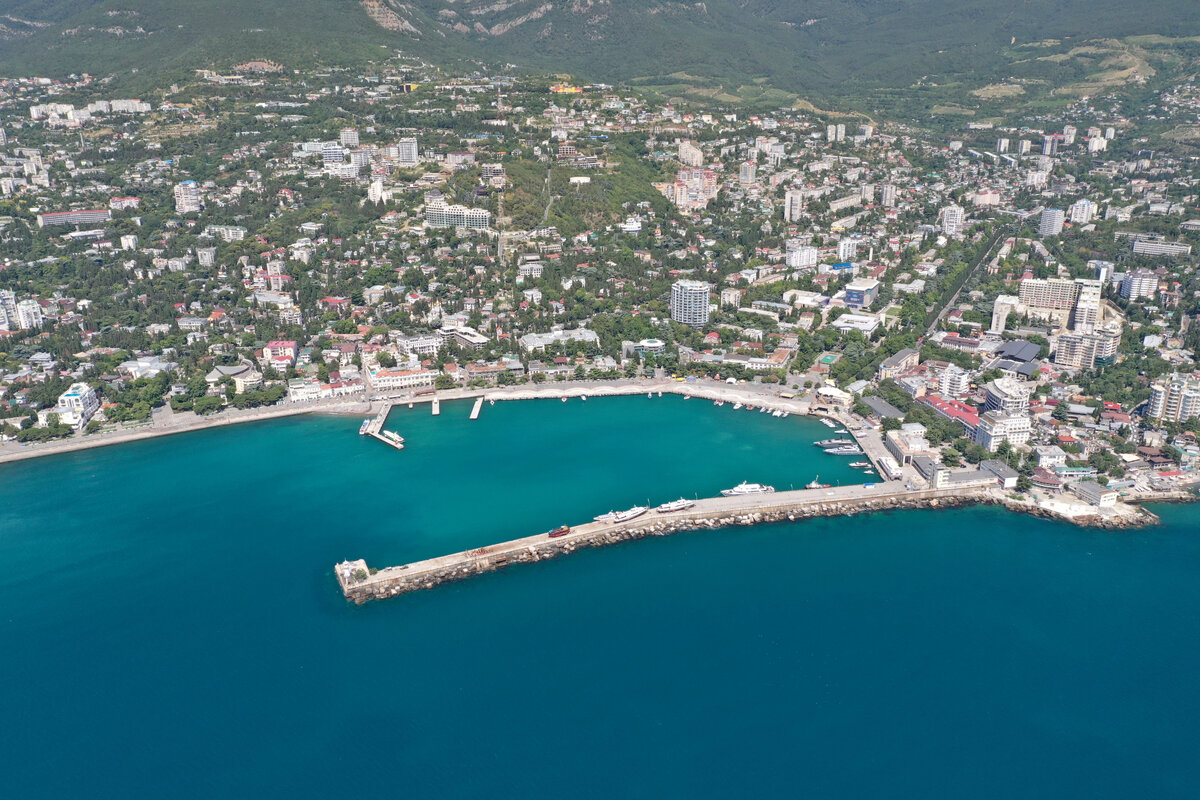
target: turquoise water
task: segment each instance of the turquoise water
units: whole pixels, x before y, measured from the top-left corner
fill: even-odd
[[[829,429],[795,416],[786,420],[676,397],[498,404],[468,423],[469,403],[394,412],[387,425],[410,444],[402,453],[356,434],[356,418],[295,419],[198,433],[0,467],[0,797],[324,797],[351,792],[421,797],[1195,797],[1200,789],[1195,743],[1200,732],[1200,507],[1162,507],[1163,527],[1111,535],[986,509],[891,513],[681,535],[589,551],[359,608],[345,603],[330,572],[334,561],[357,556],[381,566],[507,538],[639,502],[710,493],[743,480],[799,485],[812,479],[858,481],[854,471],[808,444]]]

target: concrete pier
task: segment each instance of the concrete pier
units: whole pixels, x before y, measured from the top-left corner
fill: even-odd
[[[440,415],[440,399],[436,397],[432,401],[431,408],[432,406],[432,415],[436,416]]]
[[[469,417],[470,420],[474,420],[478,419],[484,400],[484,397],[479,397],[475,402]]]
[[[383,436],[381,432],[392,407],[393,403],[389,402],[385,402],[382,406],[379,412],[369,423],[366,432],[367,434],[391,447],[397,447],[394,442]]]
[[[999,501],[988,488],[905,490],[893,485],[859,486],[778,492],[772,494],[700,499],[691,509],[672,513],[651,512],[625,523],[587,523],[572,528],[567,534],[552,539],[545,533],[394,567],[371,570],[364,560],[347,561],[335,566],[335,573],[346,598],[358,604],[394,596],[487,572],[512,564],[533,562],[568,554],[582,547],[601,546],[654,535],[660,536],[682,531],[876,511],[891,509],[945,507]]]

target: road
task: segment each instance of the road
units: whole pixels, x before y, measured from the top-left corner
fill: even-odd
[[[1007,227],[1002,226],[981,258],[970,270],[967,276],[959,287],[943,306],[925,333],[926,337],[932,335],[938,328],[948,312],[957,302],[963,288],[970,282],[971,278],[988,260],[998,244],[1004,240],[1010,233]],[[1019,222],[1014,224],[1014,228],[1019,227]]]

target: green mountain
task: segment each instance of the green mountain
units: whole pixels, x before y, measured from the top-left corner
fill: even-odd
[[[956,86],[968,91],[1011,79],[1025,88],[1001,90],[1011,97],[1038,85],[1111,79],[1136,79],[1166,63],[1194,57],[1199,44],[1178,39],[1200,34],[1194,0],[1156,0],[1143,6],[1118,0],[841,0],[411,0],[8,0],[0,4],[0,72],[50,74],[228,66],[252,58],[269,58],[291,66],[358,64],[402,51],[441,62],[470,59],[573,74],[583,80],[630,81],[725,99],[745,98],[770,88],[835,102],[888,90]],[[1156,34],[1175,36],[1170,42],[1145,37],[1132,45],[1117,40]]]

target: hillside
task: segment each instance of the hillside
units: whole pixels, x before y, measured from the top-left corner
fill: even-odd
[[[270,58],[290,66],[358,64],[400,50],[442,62],[470,59],[573,74],[584,80],[633,81],[671,92],[742,101],[758,99],[768,87],[846,107],[887,100],[880,90],[938,87],[937,96],[973,91],[1006,79],[1026,82],[1026,90],[995,90],[992,97],[976,94],[978,100],[1012,99],[1039,83],[1051,86],[1113,71],[1079,47],[1090,40],[1166,33],[1176,37],[1200,34],[1193,0],[1163,0],[1136,6],[1120,0],[1026,0],[1018,5],[979,0],[709,0],[691,3],[651,0],[216,0],[198,4],[179,0],[9,0],[0,13],[0,71],[7,73],[102,72],[229,65],[248,58]]]

